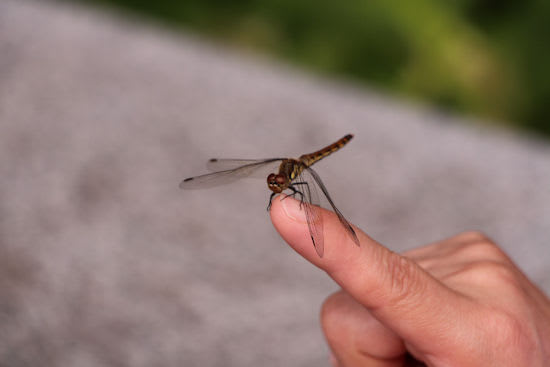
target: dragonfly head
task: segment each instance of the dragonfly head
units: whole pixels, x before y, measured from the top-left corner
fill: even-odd
[[[273,174],[268,175],[267,182],[268,186],[270,190],[276,193],[280,193],[285,190],[288,186],[288,184],[287,179],[283,176],[285,175],[271,173]]]

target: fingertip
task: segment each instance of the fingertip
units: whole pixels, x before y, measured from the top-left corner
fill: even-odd
[[[272,222],[275,228],[282,237],[292,248],[303,256],[310,260],[315,260],[315,257],[318,256],[314,249],[303,209],[300,206],[300,202],[292,197],[284,195],[279,195],[273,199],[270,213]]]
[[[279,223],[279,221],[296,221],[304,223],[302,224],[307,224],[304,214],[300,207],[300,202],[292,197],[282,194],[278,195],[273,199],[270,213],[275,225]]]
[[[303,205],[300,201],[290,196],[280,195],[273,199],[270,213],[272,221],[276,229],[286,242],[297,252],[315,265],[320,266],[325,270],[337,265],[348,257],[356,257],[361,250],[356,244],[353,239],[334,213],[317,206],[314,210],[318,210],[322,221],[321,229],[323,238],[320,246],[315,247],[313,241],[308,225]],[[356,233],[364,238],[369,238],[359,232],[356,228]]]

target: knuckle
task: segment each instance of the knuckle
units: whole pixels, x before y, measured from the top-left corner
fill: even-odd
[[[385,300],[392,303],[395,306],[405,305],[411,302],[413,297],[423,294],[423,288],[424,282],[421,281],[421,271],[417,264],[405,257],[400,256],[390,252],[385,260],[386,266],[386,280],[389,287],[388,299]]]
[[[501,260],[506,258],[506,256],[502,250],[493,242],[485,238],[486,239],[479,239],[466,242],[461,246],[457,249],[457,253],[470,258],[487,259]]]
[[[503,263],[487,260],[477,262],[472,265],[472,271],[483,277],[492,278],[498,278],[504,280],[510,280],[516,276],[512,269],[508,266]]]
[[[473,231],[467,231],[457,235],[457,239],[463,242],[483,242],[488,241],[486,242],[491,242],[491,241],[488,236],[486,236],[483,232],[475,230],[471,230]]]
[[[521,280],[517,271],[513,267],[506,263],[490,260],[482,260],[465,265],[460,272],[469,279],[470,279],[479,284],[485,284],[485,286],[499,287],[503,291],[512,292],[521,297],[522,291]]]

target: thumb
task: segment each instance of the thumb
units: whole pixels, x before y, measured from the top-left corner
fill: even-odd
[[[272,201],[271,218],[275,227],[285,241],[306,259],[325,271],[349,294],[361,304],[369,309],[370,313],[419,352],[427,353],[434,352],[433,346],[443,347],[445,343],[443,335],[454,335],[448,321],[450,316],[460,310],[462,298],[440,283],[411,260],[389,250],[361,231],[356,229],[361,246],[356,245],[343,227],[334,213],[320,208],[324,230],[324,255],[321,259],[314,249],[304,213],[297,201],[287,196],[283,201],[280,196]],[[455,340],[449,337],[447,348]]]

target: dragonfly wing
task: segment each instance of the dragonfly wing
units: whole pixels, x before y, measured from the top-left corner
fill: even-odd
[[[211,158],[207,163],[207,169],[212,172],[224,171],[229,170],[256,163],[261,163],[266,161],[266,159],[262,159],[258,160],[254,159],[227,159]]]
[[[264,179],[271,173],[278,171],[278,166],[283,158],[276,158],[253,160],[255,159],[224,159],[212,158],[207,163],[207,169],[212,172],[225,171],[231,170],[245,166],[250,166],[256,164],[266,163],[251,172],[249,176]]]
[[[179,186],[183,189],[193,189],[208,188],[233,182],[241,178],[249,176],[258,171],[271,165],[273,163],[282,160],[278,158],[272,158],[274,159],[255,160],[235,168],[220,171],[198,176],[187,178],[182,181]]]
[[[335,205],[330,196],[328,192],[319,175],[310,167],[306,167],[305,171],[307,171],[313,178],[315,182],[321,190],[334,211],[337,215],[339,220],[350,236],[354,242],[357,246],[361,245],[353,228],[343,215],[338,209]]]
[[[309,171],[304,170],[293,183],[294,188],[301,193],[301,204],[305,212],[310,235],[315,249],[319,256],[323,258],[324,250],[323,221],[321,213],[319,198],[317,190],[317,186]]]

